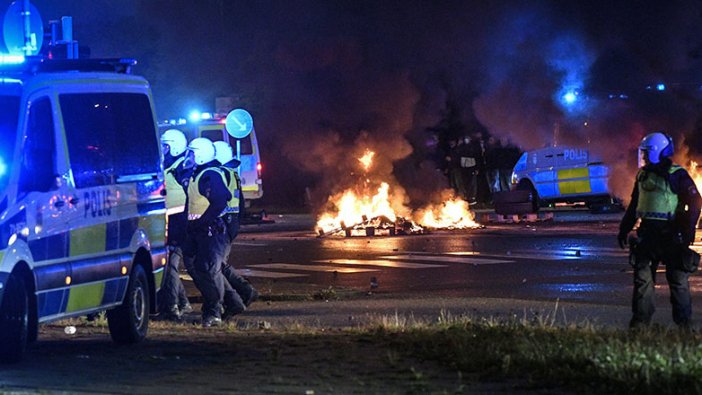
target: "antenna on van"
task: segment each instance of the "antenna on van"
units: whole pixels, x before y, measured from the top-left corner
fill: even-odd
[[[558,139],[560,131],[560,124],[557,120],[554,124],[553,135],[553,140],[552,145],[553,147],[557,147],[558,145]]]

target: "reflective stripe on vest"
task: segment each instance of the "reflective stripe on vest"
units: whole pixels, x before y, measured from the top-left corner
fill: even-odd
[[[166,207],[170,209],[176,207],[184,207],[186,200],[186,194],[184,189],[177,181],[174,174],[176,169],[182,164],[185,158],[184,157],[180,157],[173,162],[169,167],[165,169],[166,200]]]
[[[232,213],[236,214],[239,213],[240,209],[241,183],[238,174],[235,169],[226,167],[219,167],[223,171],[230,174],[229,181],[227,184],[225,178],[225,183],[228,189],[232,193],[232,198],[227,202],[227,206],[221,215]]]
[[[210,204],[208,200],[204,195],[200,194],[198,186],[201,177],[205,172],[214,171],[222,177],[223,183],[226,183],[226,179],[223,173],[219,168],[214,167],[210,167],[197,174],[195,178],[190,181],[187,192],[188,198],[188,220],[198,220],[205,212]]]
[[[644,171],[642,168],[637,175],[638,189],[638,203],[636,209],[637,218],[657,220],[670,220],[674,218],[678,203],[678,196],[671,189],[670,184],[667,179],[649,171]],[[682,167],[673,164],[669,170],[670,175]]]

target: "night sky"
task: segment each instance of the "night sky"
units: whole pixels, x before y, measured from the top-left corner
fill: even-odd
[[[467,129],[487,129],[493,136],[508,137],[525,150],[553,143],[554,125],[559,124],[556,143],[586,146],[615,165],[614,190],[628,195],[635,164],[630,155],[644,134],[663,128],[675,136],[680,148],[684,137],[695,153],[702,151],[700,124],[702,73],[702,4],[698,1],[635,2],[611,1],[358,1],[285,1],[33,0],[45,22],[67,14],[74,17],[74,37],[91,50],[92,57],[134,57],[140,62],[134,71],[151,81],[159,119],[184,116],[193,109],[213,111],[216,96],[232,96],[253,115],[264,161],[264,190],[267,205],[302,206],[306,186],[318,202],[344,185],[364,148],[371,147],[379,152],[378,176],[399,181],[412,201],[420,201],[448,184],[430,161],[430,134],[425,130],[440,123],[448,101],[457,105]],[[560,99],[569,91],[577,92],[578,101],[569,107]],[[658,83],[666,83],[666,91],[655,90]]]

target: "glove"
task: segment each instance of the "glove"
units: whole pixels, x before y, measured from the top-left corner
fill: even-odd
[[[626,232],[620,231],[617,237],[617,240],[619,245],[621,249],[626,249],[628,245],[628,239],[627,241],[628,232]]]

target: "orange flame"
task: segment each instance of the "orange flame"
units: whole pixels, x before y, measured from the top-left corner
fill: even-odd
[[[437,229],[474,228],[482,226],[475,221],[473,213],[469,209],[469,204],[465,201],[459,198],[454,198],[440,204],[429,206],[419,211],[419,223],[424,226]]]
[[[690,164],[688,169],[687,169],[690,176],[693,180],[698,190],[698,191],[702,191],[702,171],[700,171],[699,167],[698,162],[694,161],[695,160],[690,160]]]
[[[396,220],[395,211],[391,208],[389,200],[389,184],[383,182],[378,189],[376,194],[372,196],[359,196],[352,190],[347,190],[334,198],[330,198],[330,200],[338,210],[338,214],[325,213],[317,220],[317,227],[325,232],[342,227],[342,221],[344,226],[352,226],[364,222],[364,217],[367,219],[382,216],[386,216],[391,222]]]
[[[371,151],[367,148],[364,154],[361,158],[357,158],[363,167],[365,171],[368,171],[371,165],[372,165],[373,157],[375,156],[375,152]]]

